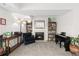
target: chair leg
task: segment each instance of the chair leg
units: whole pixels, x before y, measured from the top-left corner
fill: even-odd
[[[60,49],[61,47],[61,41],[60,43]]]

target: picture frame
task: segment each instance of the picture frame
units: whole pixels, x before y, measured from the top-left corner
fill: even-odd
[[[0,25],[6,25],[6,19],[2,18],[0,18]]]
[[[35,29],[44,29],[45,27],[45,21],[43,20],[35,20],[35,21],[34,25]]]

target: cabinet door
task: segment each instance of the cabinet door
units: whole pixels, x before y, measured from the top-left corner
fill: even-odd
[[[13,38],[15,39],[9,41],[9,47],[12,47],[16,45],[17,43],[17,38]]]

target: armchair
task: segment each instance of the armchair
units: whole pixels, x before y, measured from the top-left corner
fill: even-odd
[[[35,41],[35,39],[33,35],[31,34],[33,33],[23,33],[23,40],[25,45],[30,43],[34,43]]]

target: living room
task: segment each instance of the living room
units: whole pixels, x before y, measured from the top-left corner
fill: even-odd
[[[25,44],[29,43],[18,39],[20,38],[25,40],[26,36],[23,37],[21,34],[24,33],[26,33],[30,32],[33,36],[35,39],[36,37],[35,41],[31,41],[31,42],[35,42],[36,46],[37,45],[36,43],[40,42],[40,40],[44,46],[43,42],[44,44],[44,42],[48,42],[49,43],[45,43],[48,47],[50,46],[46,44],[50,44],[50,42],[55,43],[55,38],[56,40],[55,35],[57,34],[61,34],[61,32],[65,32],[66,36],[73,37],[77,38],[79,34],[78,32],[79,28],[78,29],[79,22],[78,24],[79,15],[78,17],[79,13],[79,7],[78,9],[79,5],[78,3],[65,3],[67,4],[61,3],[44,3],[46,4],[42,3],[0,3],[0,35],[3,35],[5,38],[6,36],[9,37],[5,39],[4,37],[4,41],[3,45],[4,49],[2,49],[7,51],[3,53],[7,53],[3,55],[8,55],[10,54],[10,50],[12,51],[19,50],[15,48],[22,46],[20,47],[24,47],[26,46],[27,48],[27,45],[24,46],[21,44],[25,43]],[[64,50],[63,49],[62,47],[60,48],[58,43],[58,46],[55,48],[59,48],[59,50]],[[64,55],[71,55],[73,54],[69,52],[68,52],[65,54]],[[63,55],[63,54],[65,52],[67,51],[63,51],[64,52],[61,51],[62,53],[60,54],[56,54],[59,55]],[[12,37],[10,36],[15,34],[19,34],[16,36],[14,36]],[[79,52],[79,47],[78,50],[76,53],[78,56],[79,54],[78,55]],[[53,32],[53,34],[49,34],[52,33],[51,29],[48,28],[52,28]],[[54,54],[50,53],[48,54],[46,55],[52,55]],[[28,54],[24,54],[26,55],[30,55],[29,52]],[[47,53],[49,52],[45,52],[43,55],[46,53]],[[35,55],[37,54],[34,51]],[[51,27],[51,23],[53,24]],[[18,55],[15,53],[14,51],[15,55]],[[38,54],[38,55],[42,55],[40,54],[42,53]],[[19,52],[17,53],[22,53],[20,52]],[[9,48],[12,47],[11,49]],[[54,31],[53,29],[54,27]],[[23,34],[25,35],[27,34]],[[36,42],[37,40],[38,42]],[[54,43],[53,45],[55,45]],[[2,52],[1,54],[3,54]],[[12,55],[14,55],[13,53]],[[22,55],[24,55],[23,53]],[[20,33],[17,33],[18,32]],[[10,37],[12,38],[9,38]],[[11,39],[13,40],[10,40]],[[14,46],[15,45],[17,46]],[[49,50],[50,52],[50,49]]]

